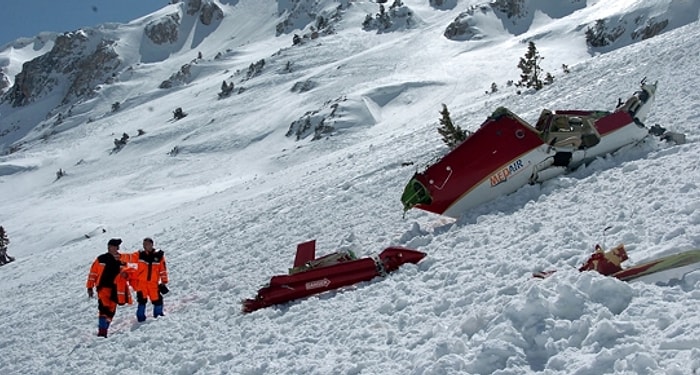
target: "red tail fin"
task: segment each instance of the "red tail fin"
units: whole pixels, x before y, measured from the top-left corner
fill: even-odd
[[[302,266],[308,262],[315,259],[315,240],[311,240],[297,245],[297,250],[295,259],[294,263],[294,267]]]

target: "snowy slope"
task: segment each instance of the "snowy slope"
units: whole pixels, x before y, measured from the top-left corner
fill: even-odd
[[[390,33],[364,32],[360,26],[366,14],[378,11],[376,3],[354,2],[336,26],[338,32],[292,47],[291,34],[273,35],[283,1],[221,2],[229,34],[214,31],[195,47],[173,51],[166,60],[140,63],[93,99],[77,104],[61,129],[43,141],[37,136],[21,151],[0,157],[0,221],[12,239],[8,253],[18,260],[0,268],[0,373],[143,374],[590,374],[700,374],[700,271],[690,272],[679,286],[627,283],[576,270],[598,242],[625,243],[632,263],[700,246],[698,142],[700,135],[697,84],[700,25],[697,21],[649,39],[590,58],[582,31],[572,33],[582,20],[598,17],[585,8],[555,22],[537,22],[515,38],[502,33],[473,42],[445,40],[444,27],[473,2],[438,11],[421,1],[404,1],[421,22],[419,27]],[[455,122],[468,129],[478,126],[495,107],[505,105],[526,120],[534,120],[541,109],[613,109],[618,98],[630,95],[644,76],[660,85],[648,122],[688,134],[688,144],[675,146],[653,139],[561,177],[480,206],[456,221],[414,210],[402,217],[400,193],[413,172],[445,151],[435,130],[442,102],[448,106]],[[319,256],[344,247],[362,256],[376,254],[389,245],[403,245],[429,253],[421,264],[405,266],[387,278],[242,316],[239,301],[250,297],[273,275],[288,271],[297,243],[316,238]],[[137,324],[133,306],[119,308],[108,340],[95,338],[96,302],[86,298],[84,285],[90,263],[112,237],[124,238],[123,250],[135,250],[147,235],[166,251],[172,281],[163,319]],[[518,78],[517,62],[532,37],[546,59],[543,68],[557,76],[555,83],[541,91],[516,95],[505,81]],[[332,103],[338,105],[337,131],[317,141],[284,136],[291,123],[310,111],[327,114]],[[181,86],[164,91],[157,86],[201,51],[205,58],[193,65],[193,79]],[[246,90],[221,100],[216,95],[223,79]],[[561,270],[548,280],[531,280],[531,271],[552,268]],[[122,28],[120,38],[138,40],[137,20]],[[125,132],[132,136],[123,150],[112,154],[113,140]],[[246,79],[248,65],[265,58],[262,74]],[[292,91],[295,82],[314,82],[310,91]],[[189,116],[173,122],[172,109],[182,107]],[[266,19],[259,34],[246,21]],[[101,227],[108,231],[86,239],[83,235]],[[596,7],[624,2],[588,1]],[[123,107],[113,114],[109,107],[118,100]],[[561,74],[560,64],[570,65],[571,74]],[[485,95],[493,81],[501,90]],[[145,51],[130,49],[136,62]],[[54,182],[59,167],[68,173]]]

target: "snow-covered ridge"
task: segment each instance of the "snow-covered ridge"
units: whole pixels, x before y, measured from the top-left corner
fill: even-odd
[[[237,47],[250,43],[252,35],[257,39],[273,37],[271,28],[262,27],[273,11],[276,46],[292,33],[294,44],[336,33],[351,35],[360,27],[367,31],[389,32],[412,27],[444,28],[443,36],[434,35],[438,40],[446,37],[453,40],[500,40],[514,36],[539,39],[544,35],[570,38],[588,48],[588,53],[608,52],[697,20],[700,4],[667,0],[653,3],[572,0],[558,4],[533,0],[506,0],[478,3],[433,2],[429,8],[410,1],[380,4],[346,1],[303,1],[223,2],[212,0],[190,0],[167,6],[160,11],[125,25],[110,24],[100,28],[81,30],[57,36],[37,36],[32,43],[23,39],[6,45],[0,53],[0,92],[5,92],[1,100],[0,130],[14,129],[2,136],[0,152],[17,149],[19,145],[12,146],[30,133],[46,133],[45,129],[63,122],[74,114],[76,106],[96,97],[110,105],[121,99],[99,93],[116,83],[138,85],[141,64],[170,72],[159,87],[170,88],[193,84],[195,80],[204,78],[195,64],[209,61],[212,57],[225,58]],[[242,62],[236,62],[228,68],[241,69]],[[260,57],[271,59],[274,49]],[[561,24],[574,24],[574,29],[563,28]],[[364,17],[363,23],[357,23],[358,17]],[[386,16],[379,13],[385,6]],[[548,18],[557,22],[543,23]],[[17,70],[26,62],[24,70]],[[317,110],[308,106],[307,111]],[[62,131],[54,128],[51,133]]]

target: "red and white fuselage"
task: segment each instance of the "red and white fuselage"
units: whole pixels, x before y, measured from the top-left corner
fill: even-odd
[[[580,110],[552,111],[544,110],[534,127],[505,108],[499,108],[472,134],[461,144],[423,172],[416,173],[405,188],[402,198],[405,210],[415,207],[439,214],[456,218],[468,210],[483,203],[514,192],[526,184],[541,182],[571,170],[592,159],[615,151],[626,145],[633,144],[648,136],[648,130],[643,124],[654,98],[657,84],[642,84],[642,88],[613,112]]]

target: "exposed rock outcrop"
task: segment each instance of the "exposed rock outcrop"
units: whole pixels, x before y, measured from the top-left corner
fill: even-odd
[[[93,53],[85,56],[86,57],[75,62],[74,78],[67,93],[62,102],[64,104],[85,96],[92,96],[95,92],[96,86],[103,83],[112,83],[114,77],[117,73],[121,63],[119,56],[113,47],[115,42],[110,40],[101,40]]]
[[[335,129],[334,124],[334,118],[339,116],[338,110],[341,103],[346,100],[343,96],[335,100],[325,103],[322,109],[313,111],[308,111],[300,118],[292,122],[286,135],[288,137],[294,136],[296,140],[300,140],[313,134],[312,140],[317,140],[333,133]]]
[[[153,21],[145,27],[145,35],[154,43],[159,45],[176,43],[178,39],[182,22],[182,16],[178,13],[173,13]],[[189,0],[185,5],[184,11],[186,15],[193,16],[199,15],[198,20],[205,25],[210,25],[214,22],[223,19],[224,15],[223,10],[215,3],[209,0]]]
[[[208,2],[204,4],[201,8],[201,12],[199,18],[200,22],[205,25],[211,25],[215,21],[223,19],[224,15],[223,11],[217,4]]]
[[[429,4],[433,7],[437,9],[453,9],[457,4],[457,0],[429,0]]]
[[[593,27],[589,27],[585,32],[587,44],[591,47],[604,47],[614,42],[624,34],[625,30],[622,26],[618,25],[614,27],[608,27],[604,19],[598,19]]]
[[[24,64],[22,70],[15,78],[15,83],[5,95],[2,101],[8,101],[14,106],[22,106],[34,101],[49,93],[62,82],[68,81],[68,89],[63,95],[61,104],[65,104],[79,97],[93,94],[96,86],[105,82],[115,75],[121,63],[118,55],[114,49],[115,41],[107,39],[97,31],[90,29],[66,33],[56,38],[55,43],[51,51]]]
[[[224,15],[222,9],[216,4],[209,0],[189,0],[186,7],[186,13],[191,16],[195,15],[199,12],[199,19],[202,24],[206,25],[210,25],[214,20],[218,20],[222,19]]]
[[[195,15],[201,9],[202,5],[202,0],[188,0],[186,6],[186,13],[189,15]]]
[[[286,4],[280,4],[278,12],[280,16],[285,16],[284,20],[276,25],[276,36],[287,34],[294,30],[305,29],[308,25],[312,24],[315,28],[314,32],[321,34],[333,34],[333,24],[337,23],[341,19],[343,11],[351,5],[351,0],[338,0],[338,5],[332,10],[319,10],[315,1],[304,1],[290,2]]]
[[[525,5],[525,0],[495,0],[488,4],[496,11],[505,14],[509,18],[521,18],[525,16],[528,11]]]
[[[373,17],[372,15],[368,14],[362,24],[363,30],[368,31],[375,30],[379,33],[389,32],[404,29],[410,28],[416,25],[416,21],[412,10],[401,2],[396,2],[390,6],[387,11],[383,5],[379,5],[379,12]]]
[[[618,19],[602,19],[596,20],[595,24],[587,28],[585,32],[586,42],[589,47],[597,49],[607,49],[620,47],[615,43],[627,36],[627,43],[647,39],[655,36],[665,31],[669,24],[669,19],[664,19],[658,20],[654,18],[647,18],[643,16],[635,16],[631,23],[632,16],[628,15]]]
[[[175,13],[166,16],[153,22],[146,26],[144,31],[146,36],[155,44],[160,45],[167,43],[173,44],[178,40],[179,28],[181,19],[179,14]]]
[[[483,5],[481,6],[475,6],[471,7],[466,11],[459,14],[454,21],[447,26],[443,35],[447,38],[453,40],[470,40],[479,39],[484,36],[480,29],[478,28],[478,24],[473,16],[477,10],[484,12],[488,10],[487,6]]]
[[[637,40],[641,38],[642,40],[650,38],[655,36],[659,34],[664,30],[665,30],[669,23],[668,19],[657,21],[653,19],[649,19],[647,24],[639,29],[632,32],[631,35],[632,39]]]
[[[162,82],[159,86],[159,88],[164,89],[171,88],[175,86],[185,85],[189,80],[191,75],[191,64],[182,65],[179,71],[173,74],[166,80]]]

